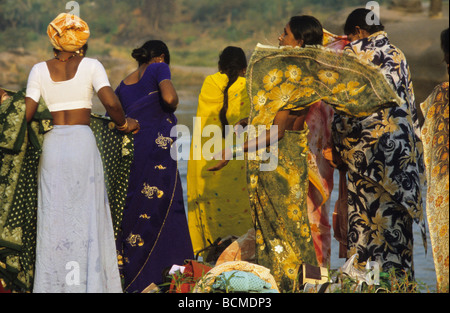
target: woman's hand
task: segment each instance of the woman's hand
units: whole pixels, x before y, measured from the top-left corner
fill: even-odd
[[[136,134],[140,131],[140,125],[137,119],[127,118],[129,127],[129,132],[133,132],[131,133]]]
[[[241,120],[234,125],[234,130],[239,137],[243,132],[243,128],[244,130],[248,125],[249,118],[245,118]]]
[[[2,94],[1,92],[0,99],[0,105],[5,101],[10,98],[9,94],[3,90],[1,88],[0,91],[4,92]]]
[[[223,160],[219,161],[216,165],[212,167],[207,169],[207,170],[212,172],[217,171],[219,171],[225,167],[229,162],[229,160]]]
[[[120,126],[117,127],[119,131],[121,131],[127,134],[130,133],[136,134],[138,133],[140,129],[140,125],[138,121],[135,119],[127,117],[124,125]]]
[[[232,157],[232,153],[231,149],[228,148],[217,154],[212,158],[215,160],[220,160],[216,165],[207,169],[209,171],[218,171],[224,168],[229,162],[229,161]]]

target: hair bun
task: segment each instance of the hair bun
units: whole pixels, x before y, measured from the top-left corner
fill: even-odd
[[[134,49],[132,53],[132,57],[139,62],[140,61],[148,59],[148,51],[144,48],[137,48],[139,49]]]

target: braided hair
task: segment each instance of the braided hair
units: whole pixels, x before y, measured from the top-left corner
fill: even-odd
[[[246,56],[244,52],[241,48],[237,47],[230,46],[225,48],[220,55],[219,60],[218,66],[220,72],[228,76],[228,83],[223,92],[224,96],[223,106],[221,110],[219,115],[222,126],[222,134],[224,138],[226,137],[225,128],[228,123],[227,117],[226,117],[228,109],[229,101],[229,97],[228,92],[230,87],[236,82],[239,77],[240,73],[247,68],[247,60]]]

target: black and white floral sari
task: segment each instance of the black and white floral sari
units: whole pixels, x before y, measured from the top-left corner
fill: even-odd
[[[382,110],[366,118],[351,118],[336,114],[333,124],[334,142],[337,151],[348,168],[348,248],[347,257],[357,254],[358,266],[364,266],[369,261],[377,261],[385,272],[394,269],[407,272],[413,276],[413,237],[412,226],[414,221],[420,225],[423,238],[425,234],[425,221],[423,212],[421,192],[424,168],[423,161],[423,147],[419,135],[419,127],[414,93],[408,64],[402,52],[391,44],[385,32],[378,32],[367,38],[350,43],[344,51],[356,55],[359,59],[378,66],[389,83],[403,101],[400,106]]]

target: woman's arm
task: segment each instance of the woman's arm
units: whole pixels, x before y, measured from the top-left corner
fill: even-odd
[[[26,110],[26,119],[28,123],[32,120],[34,115],[36,112],[38,107],[38,103],[36,101],[29,97],[27,97],[25,98]]]
[[[269,131],[257,138],[245,142],[241,148],[243,152],[253,151],[257,151],[259,147],[268,147],[272,144],[276,143],[284,137],[285,131],[287,128],[290,111],[288,110],[278,112],[275,117],[273,125],[277,127],[277,132]],[[233,148],[228,147],[219,154],[215,159],[220,159],[220,161],[214,166],[208,169],[208,171],[218,171],[225,167],[234,156],[235,151],[233,151]]]
[[[169,111],[174,112],[176,111],[179,103],[179,98],[171,80],[165,80],[161,82],[159,86],[161,91],[161,95],[166,107]]]
[[[100,89],[97,94],[99,98],[112,120],[118,125],[118,129],[126,133],[132,132],[137,133],[140,128],[138,121],[134,119],[126,117],[120,102],[117,96],[111,87],[107,86]]]

